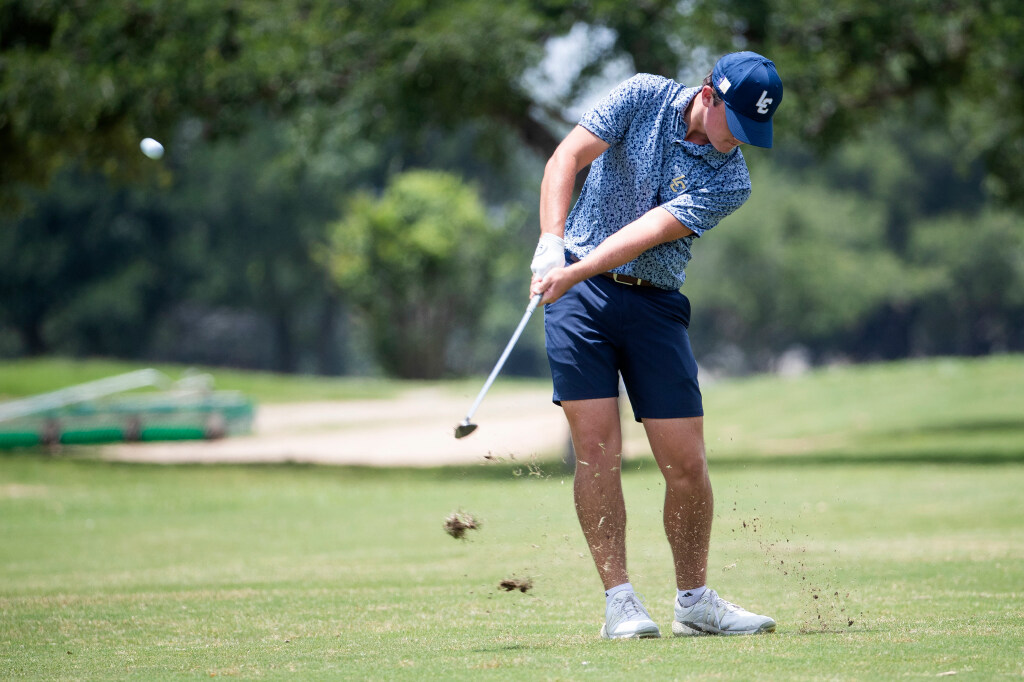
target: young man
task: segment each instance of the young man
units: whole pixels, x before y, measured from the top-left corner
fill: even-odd
[[[579,521],[606,591],[606,621],[600,633],[605,638],[658,638],[661,632],[634,593],[627,574],[625,543],[626,518],[620,475],[622,441],[617,399],[620,373],[638,422],[643,424],[656,461],[666,481],[664,525],[673,556],[678,590],[672,629],[675,635],[750,634],[775,631],[775,622],[727,602],[705,584],[713,505],[703,443],[703,411],[696,364],[687,335],[691,304],[680,291],[694,241],[743,204],[750,194],[749,174],[738,147],[745,143],[768,148],[772,143],[772,117],[782,98],[782,84],[773,62],[751,51],[722,56],[701,87],[688,88],[665,78],[640,73],[619,86],[581,119],[548,160],[541,187],[540,212],[541,238],[533,260],[531,293],[542,294],[548,355],[554,382],[554,402],[564,408],[578,461],[573,492]],[[575,176],[594,162],[573,213],[569,209]]]

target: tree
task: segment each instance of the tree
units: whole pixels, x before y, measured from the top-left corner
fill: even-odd
[[[914,121],[917,128],[937,127],[949,135],[950,158],[965,165],[981,158],[989,175],[989,189],[1005,202],[1024,207],[1024,196],[1015,189],[1024,186],[1024,15],[1017,0],[893,0],[885,3],[856,0],[700,0],[687,6],[690,20],[684,24],[684,42],[707,45],[717,50],[754,49],[770,56],[778,65],[786,87],[785,102],[776,117],[780,128],[792,138],[809,141],[820,150],[827,150],[887,117]]]
[[[674,76],[684,69],[709,68],[717,54],[736,49],[758,49],[777,61],[787,86],[787,105],[780,111],[780,128],[826,149],[884,116],[901,115],[945,126],[963,154],[984,159],[995,191],[1010,203],[1024,201],[1011,189],[1024,184],[1024,22],[1017,0],[897,0],[883,4],[858,0],[719,0],[620,2],[616,0],[527,0],[497,4],[474,0],[381,2],[358,0],[287,3],[186,0],[177,3],[95,1],[68,3],[9,0],[0,6],[0,142],[6,158],[0,172],[0,199],[10,203],[14,183],[43,180],[69,160],[82,157],[106,171],[131,176],[139,172],[138,139],[145,135],[166,136],[187,116],[203,121],[207,135],[239,131],[254,107],[281,117],[319,105],[346,116],[362,136],[381,140],[403,134],[415,145],[420,132],[436,126],[451,131],[468,122],[486,120],[515,140],[547,156],[557,143],[565,105],[591,85],[609,62],[627,57],[636,69]],[[541,61],[546,40],[566,34],[575,25],[606,29],[614,38],[600,49],[579,46],[564,99],[550,101],[527,88],[524,75]],[[493,159],[501,158],[502,145],[494,145]]]
[[[313,132],[329,136],[336,125],[353,129],[356,136],[383,141],[400,135],[417,143],[418,132],[437,125],[451,130],[468,121],[487,117],[521,131],[524,138],[552,149],[555,139],[532,119],[530,98],[519,82],[523,69],[540,57],[550,23],[524,4],[498,5],[469,0],[438,4],[420,0],[393,4],[370,1],[281,3],[190,0],[175,3],[95,1],[68,3],[10,0],[0,5],[0,144],[6,162],[0,167],[0,210],[13,208],[19,184],[45,184],[61,166],[81,161],[112,176],[135,177],[147,169],[136,145],[146,134],[167,141],[183,120],[196,119],[207,137],[244,130],[254,108],[274,117],[323,108],[331,111],[330,121]]]
[[[45,184],[60,167],[82,161],[113,176],[130,177],[143,174],[145,160],[137,150],[138,141],[147,134],[163,139],[184,116],[195,113],[223,121],[230,119],[230,109],[242,102],[247,107],[257,86],[256,73],[240,62],[240,33],[246,29],[234,4],[210,3],[33,2],[13,0],[0,4],[0,143],[5,159],[0,168],[0,209],[17,203],[16,185],[23,183]]]
[[[253,118],[248,133],[213,144],[197,144],[182,156],[178,182],[173,191],[182,235],[192,238],[191,260],[202,264],[202,275],[194,280],[183,300],[187,303],[250,312],[266,320],[273,371],[298,372],[320,332],[319,318],[329,325],[338,305],[323,267],[312,259],[312,245],[322,241],[329,222],[337,216],[338,202],[335,193],[339,188],[338,171],[328,176],[292,150],[289,125]],[[321,352],[317,361],[305,363],[327,374],[330,364]]]
[[[856,332],[864,319],[889,301],[911,299],[919,285],[917,273],[908,269],[885,247],[885,207],[858,194],[815,183],[799,181],[779,167],[761,165],[753,175],[754,194],[744,207],[694,244],[694,255],[683,291],[695,301],[693,332],[695,346],[714,364],[714,356],[731,347],[740,350],[747,359],[733,370],[763,369],[791,345],[803,344],[820,356],[847,351],[843,340]]]
[[[412,168],[444,168],[474,179],[490,205],[521,201],[533,214],[539,169],[514,172],[547,156],[572,121],[566,112],[595,86],[606,90],[609,64],[694,80],[724,51],[754,48],[776,59],[786,83],[786,100],[777,119],[779,156],[806,145],[836,154],[802,160],[823,173],[807,183],[811,202],[834,218],[826,194],[840,187],[839,207],[867,221],[871,238],[821,225],[793,198],[769,206],[780,216],[766,233],[788,242],[784,253],[767,240],[762,260],[749,244],[727,243],[754,289],[716,300],[718,328],[755,299],[780,315],[743,321],[736,337],[754,345],[761,321],[772,332],[761,338],[773,352],[799,333],[820,349],[839,349],[888,355],[912,352],[938,297],[847,290],[850,262],[886,279],[894,261],[917,273],[929,251],[917,241],[918,218],[940,219],[945,211],[979,213],[993,195],[1020,209],[1024,182],[1024,19],[1012,0],[899,0],[883,4],[852,0],[643,0],[515,0],[509,3],[350,0],[280,3],[227,0],[46,2],[6,0],[0,10],[0,212],[27,196],[25,223],[5,222],[0,254],[9,286],[0,302],[3,339],[17,325],[24,349],[47,350],[55,338],[70,348],[123,349],[136,315],[148,323],[159,310],[185,302],[239,307],[276,323],[277,368],[309,367],[298,347],[310,343],[309,318],[319,316],[327,329],[339,308],[309,252],[350,192],[381,189],[392,174]],[[93,208],[61,179],[60,170],[82,166],[130,182],[157,182],[175,197],[155,210],[100,208],[125,188],[96,186]],[[531,78],[552,38],[573,42],[563,88],[547,90]],[[896,158],[848,141],[880,133],[879,121],[912,121],[883,143],[913,152]],[[73,254],[90,250],[86,237],[125,256],[101,274],[82,269]],[[131,239],[97,230],[73,235],[84,215],[102,216],[106,210],[133,225]],[[145,134],[164,140],[169,152],[162,166],[144,159],[136,145]],[[160,253],[110,247],[151,232]],[[514,236],[516,249],[529,249],[536,225],[523,222]],[[24,185],[56,177],[52,194],[21,194]],[[792,256],[832,263],[829,282]],[[97,328],[98,312],[106,307],[126,323]],[[823,313],[817,320],[801,319],[790,300]],[[210,155],[196,151],[224,137],[237,139]],[[24,231],[45,210],[51,222],[31,235]],[[824,306],[828,291],[851,304],[840,309]],[[268,129],[274,142],[255,154],[250,150]],[[882,349],[867,344],[884,336],[903,339]],[[508,293],[498,306],[519,309],[518,295]],[[1000,230],[985,230],[986,239],[1004,239]],[[148,294],[118,298],[120,288]],[[865,155],[861,164],[850,164],[850,153]]]
[[[892,359],[941,353],[970,354],[1024,350],[1024,219],[1015,211],[988,206],[977,166],[960,173],[947,157],[947,140],[937,133],[911,134],[908,122],[874,125],[863,141],[846,143],[824,163],[813,162],[807,153],[781,148],[757,160],[752,169],[754,191],[749,203],[696,243],[684,290],[694,301],[693,341],[705,365],[723,364],[736,371],[768,369],[779,355],[794,345],[804,346],[816,361],[840,356],[853,360]]]
[[[347,299],[366,317],[378,360],[388,374],[405,378],[438,378],[445,373],[452,342],[458,333],[471,333],[478,327],[492,282],[491,261],[500,244],[501,234],[488,217],[476,191],[452,174],[434,171],[410,171],[394,176],[380,198],[364,192],[353,197],[342,217],[332,228],[329,242],[320,253]]]
[[[289,151],[289,127],[254,119],[249,133],[213,144],[200,140],[179,144],[162,162],[174,171],[131,184],[113,182],[94,172],[68,168],[57,176],[46,192],[27,193],[27,209],[0,220],[0,327],[14,331],[22,353],[102,354],[137,358],[155,352],[163,359],[186,362],[234,361],[280,371],[295,371],[308,366],[325,373],[340,371],[336,350],[326,345],[314,351],[320,339],[332,339],[340,306],[321,265],[311,259],[311,244],[322,241],[325,227],[337,214],[337,188],[355,180],[335,171],[329,177]],[[198,348],[198,339],[215,331],[183,323],[216,315],[250,321],[261,329],[260,338],[246,337],[222,325],[212,353]],[[350,164],[349,173],[359,179],[359,169]]]
[[[17,218],[0,221],[0,324],[16,331],[22,352],[29,354],[53,352],[134,356],[145,344],[149,328],[167,303],[182,294],[195,267],[178,249],[178,234],[169,206],[140,186],[112,187],[97,176],[68,169],[59,176],[47,194],[34,197],[30,208]]]
[[[920,299],[920,310],[914,335],[915,351],[924,354],[959,354],[974,355],[1024,349],[1024,220],[1009,212],[989,209],[970,216],[948,215],[936,220],[919,223],[913,233],[909,249],[911,261],[928,275],[929,285]]]

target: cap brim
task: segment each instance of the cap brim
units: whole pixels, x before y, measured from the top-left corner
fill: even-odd
[[[772,148],[773,134],[772,120],[761,122],[756,121],[738,114],[726,102],[726,116],[729,129],[732,135],[741,142],[764,148]]]

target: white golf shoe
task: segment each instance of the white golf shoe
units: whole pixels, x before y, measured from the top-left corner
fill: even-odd
[[[676,599],[674,609],[675,615],[672,629],[674,636],[727,635],[747,635],[772,632],[776,629],[776,622],[770,617],[754,614],[719,597],[715,591],[708,588],[697,603],[689,607],[682,607]]]
[[[657,625],[652,619],[642,603],[635,593],[630,591],[625,591],[617,594],[612,597],[606,609],[606,621],[601,630],[601,637],[608,639],[627,639],[660,638],[660,631]]]

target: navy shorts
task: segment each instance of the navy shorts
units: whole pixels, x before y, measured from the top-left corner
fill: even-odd
[[[698,370],[687,333],[690,316],[690,301],[679,291],[623,285],[599,275],[577,284],[558,300],[545,306],[545,326],[546,346],[554,384],[553,402],[614,397],[619,396],[619,378],[621,374],[636,420],[704,416],[697,376]]]

